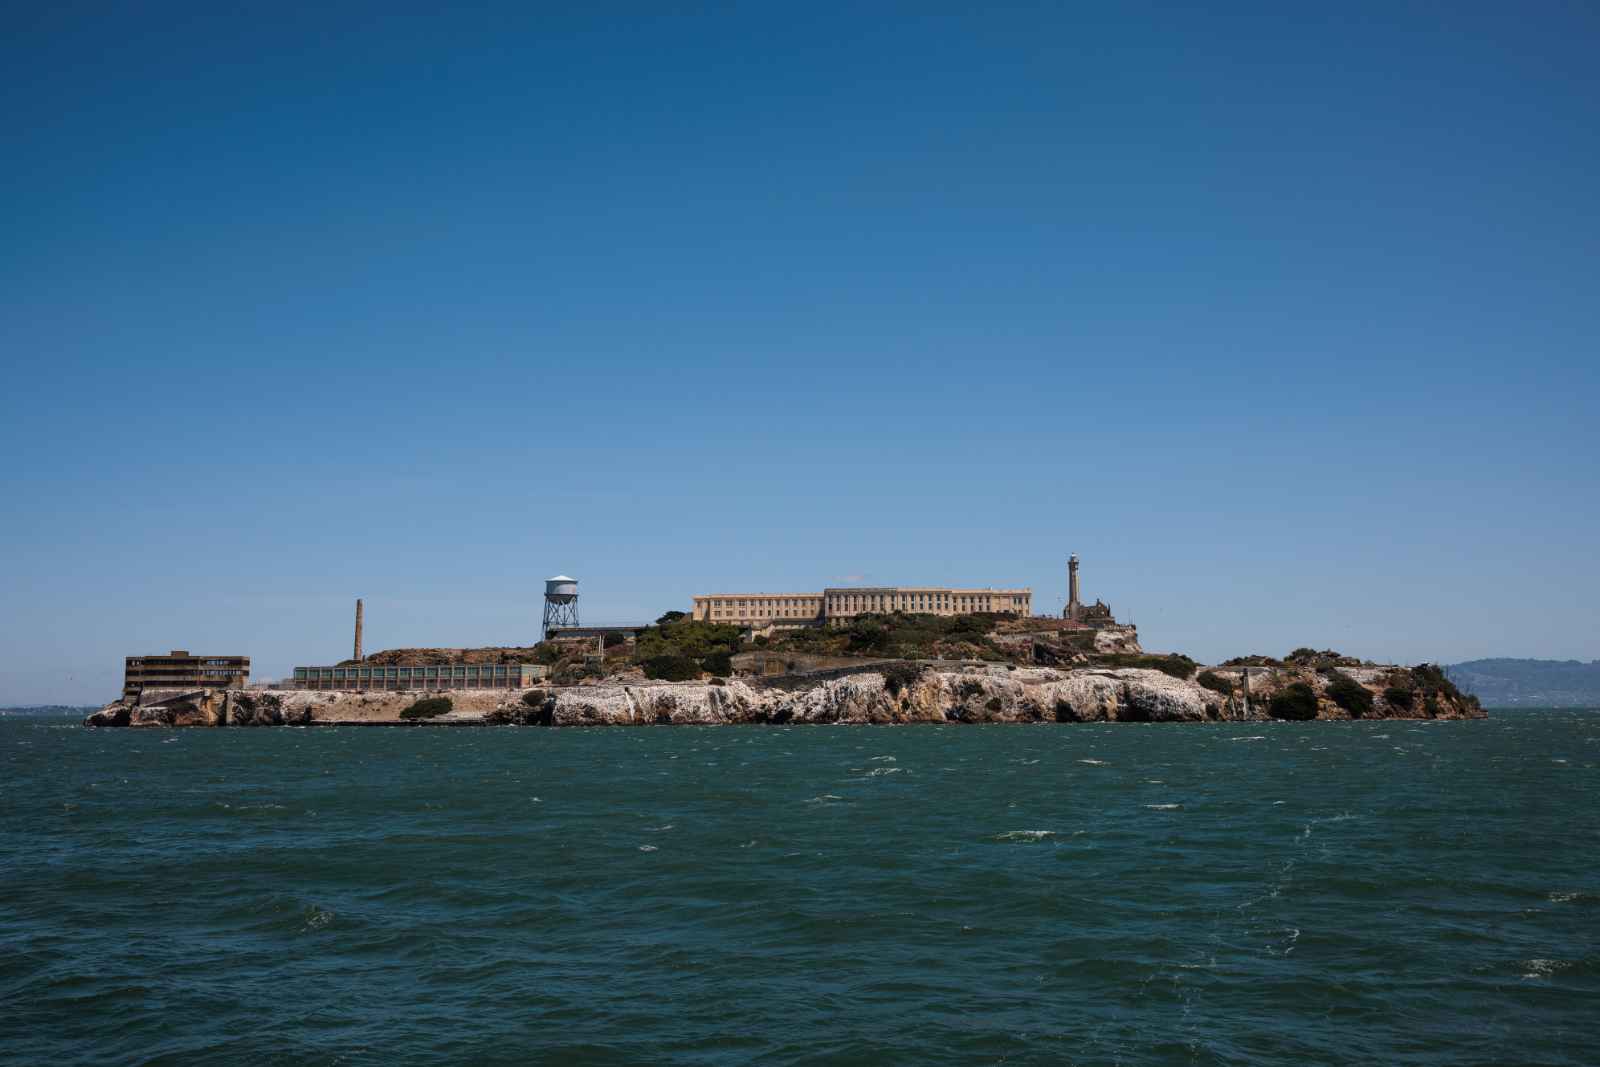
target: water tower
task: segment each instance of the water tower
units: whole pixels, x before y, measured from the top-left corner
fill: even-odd
[[[552,628],[567,627],[577,627],[579,623],[577,604],[578,597],[577,580],[563,575],[547,579],[544,600],[544,615],[541,639],[547,639]]]

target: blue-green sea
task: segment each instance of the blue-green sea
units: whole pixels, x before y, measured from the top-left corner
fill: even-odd
[[[405,1064],[1595,1064],[1600,1056],[1600,712],[1518,710],[1471,722],[858,727],[86,729],[64,718],[0,719],[0,1063]]]

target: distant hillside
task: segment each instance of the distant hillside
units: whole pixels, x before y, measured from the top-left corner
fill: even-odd
[[[1590,662],[1529,659],[1496,658],[1470,661],[1445,667],[1446,675],[1461,688],[1476,695],[1486,707],[1600,707],[1600,660]]]

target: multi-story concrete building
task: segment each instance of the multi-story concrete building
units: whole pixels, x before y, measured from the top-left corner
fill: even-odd
[[[382,664],[311,667],[295,667],[291,687],[295,689],[324,690],[417,690],[434,689],[529,688],[547,675],[547,667],[535,664],[481,664],[439,663],[413,666],[401,666]]]
[[[852,588],[829,588],[820,593],[734,593],[693,596],[693,619],[743,626],[776,627],[814,625],[864,614],[902,612],[914,614],[955,615],[981,613],[1009,613],[1025,617],[1031,615],[1031,590],[1027,588],[993,589],[964,589],[937,587],[860,587]]]
[[[242,688],[247,684],[251,660],[246,656],[195,656],[184,650],[174,650],[165,655],[131,656],[125,658],[124,698],[134,698],[144,689]]]

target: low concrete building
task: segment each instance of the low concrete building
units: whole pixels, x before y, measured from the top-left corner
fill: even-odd
[[[380,665],[363,665],[296,667],[289,688],[312,690],[432,690],[498,688],[516,689],[534,686],[547,675],[548,669],[542,665],[525,663],[495,664],[438,663],[412,666]]]
[[[203,688],[242,688],[247,684],[250,670],[250,658],[246,656],[199,656],[190,654],[187,650],[173,650],[164,655],[130,656],[125,658],[124,698],[135,697],[146,688],[189,690]]]
[[[902,612],[914,614],[955,615],[983,613],[1007,613],[1025,617],[1031,616],[1031,588],[858,587],[825,589],[822,593],[734,593],[693,596],[692,618],[733,625],[781,628],[819,624],[866,614]]]

